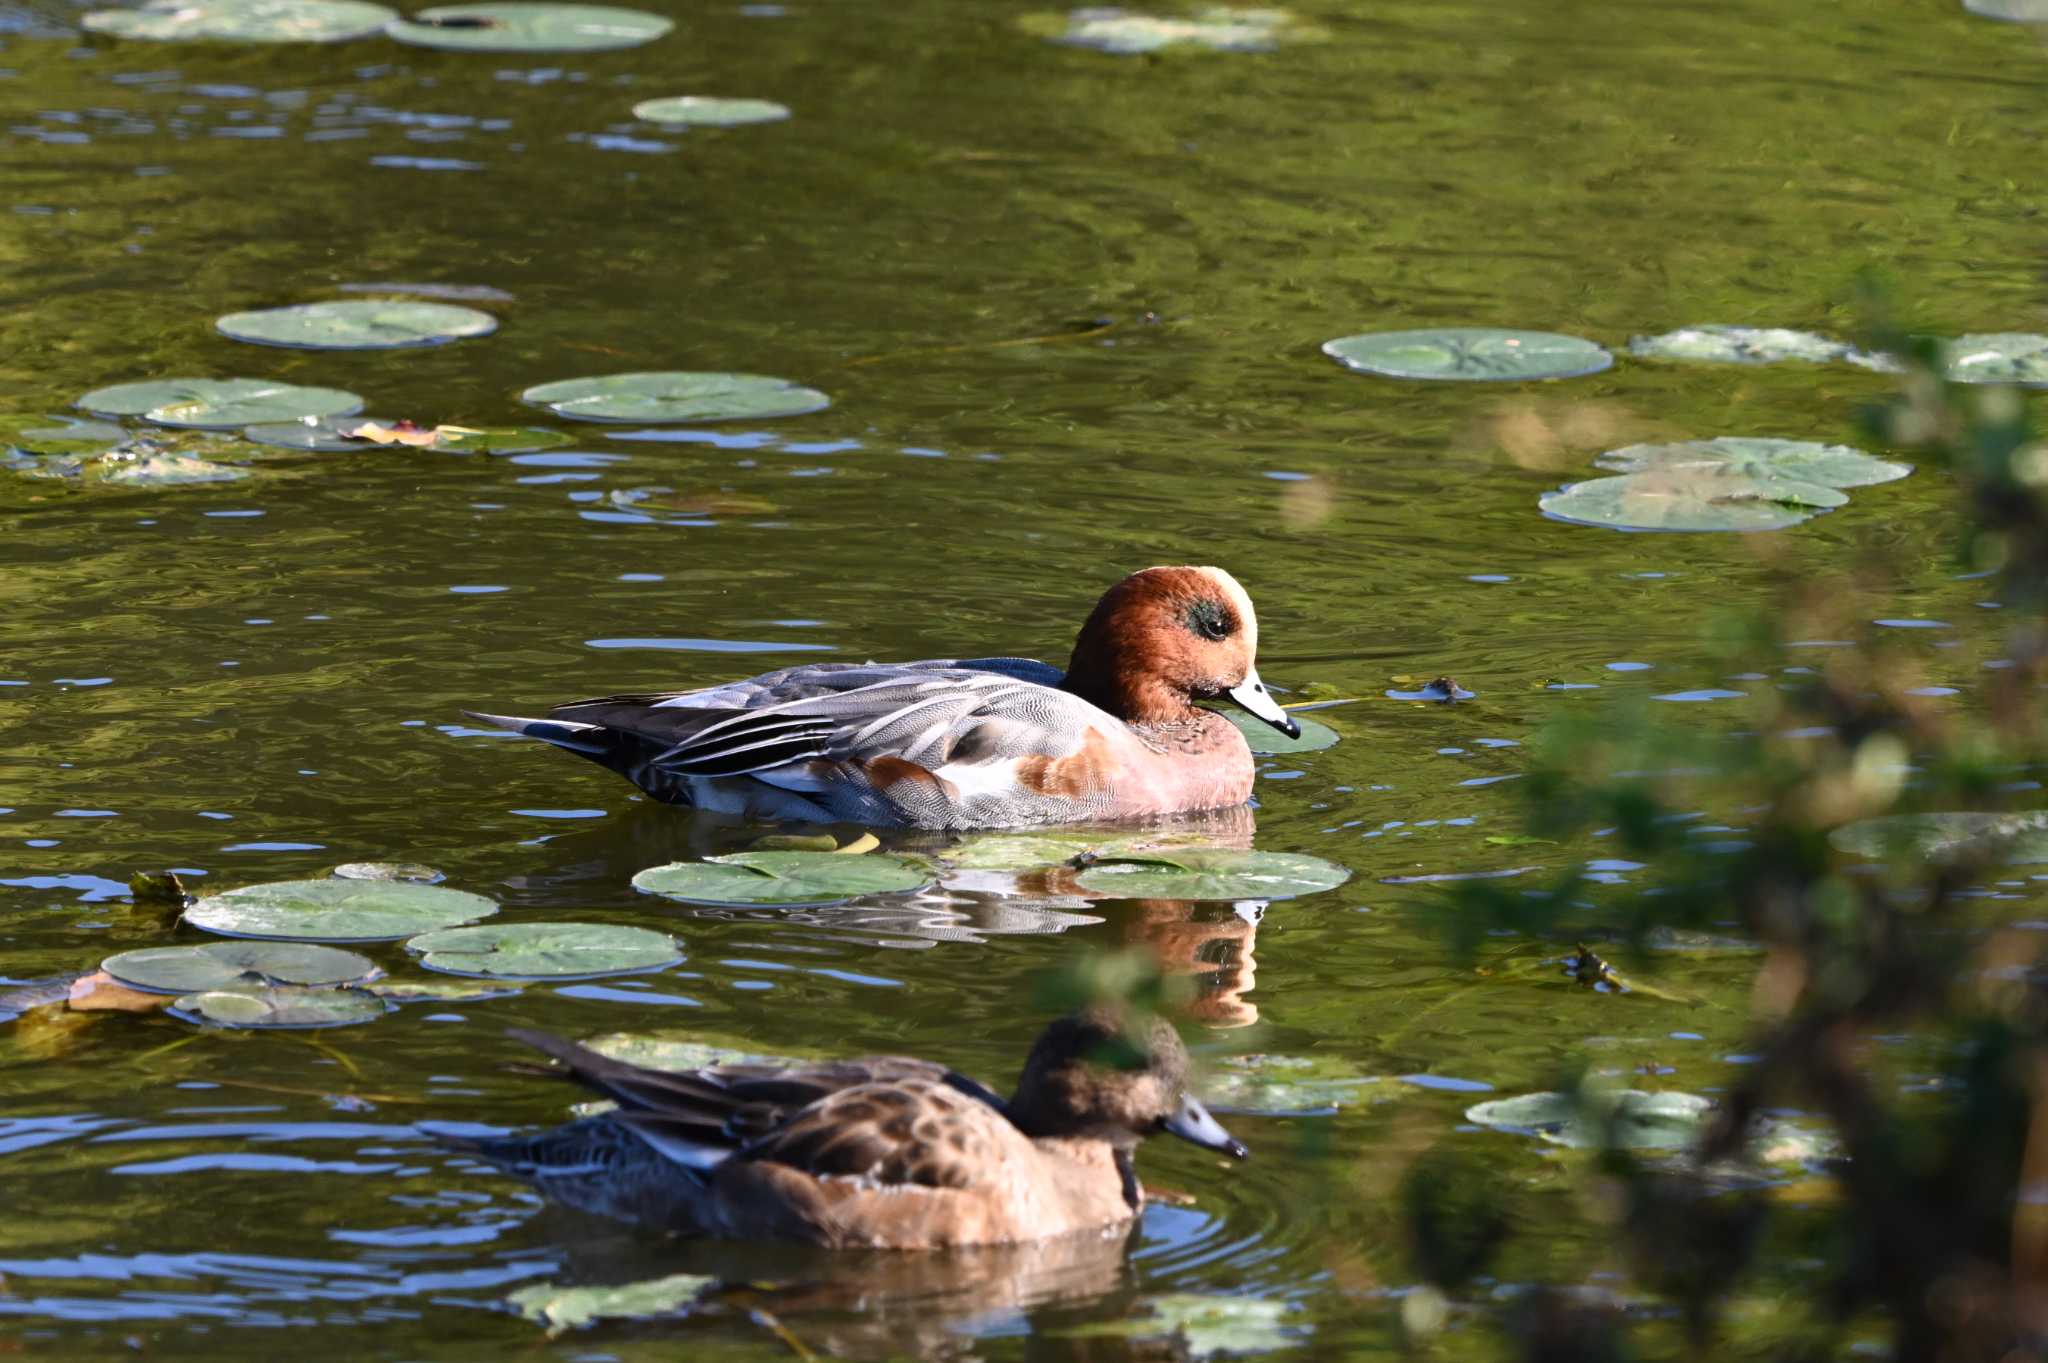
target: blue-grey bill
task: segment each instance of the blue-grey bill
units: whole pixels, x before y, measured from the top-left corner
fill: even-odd
[[[1201,1147],[1222,1152],[1239,1159],[1247,1157],[1248,1151],[1244,1145],[1232,1137],[1193,1095],[1184,1095],[1179,1110],[1164,1122],[1163,1129]]]

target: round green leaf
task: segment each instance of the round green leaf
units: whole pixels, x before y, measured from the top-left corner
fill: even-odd
[[[1082,1337],[1111,1337],[1161,1341],[1196,1363],[1227,1357],[1258,1356],[1301,1345],[1308,1322],[1290,1319],[1297,1309],[1294,1303],[1239,1295],[1172,1293],[1142,1298],[1139,1303],[1147,1314],[1056,1329],[1055,1334]]]
[[[1682,468],[1578,482],[1538,498],[1542,511],[1563,520],[1618,529],[1684,531],[1759,531],[1785,528],[1810,518],[1816,509],[1841,506],[1848,498],[1836,489],[1783,477],[1759,478],[1721,472],[1712,468]]]
[[[298,348],[356,350],[429,346],[492,333],[499,323],[492,315],[476,309],[445,303],[393,300],[346,300],[295,305],[227,314],[217,319],[216,328],[231,338],[252,343]]]
[[[639,372],[554,382],[531,387],[521,394],[522,401],[544,406],[567,419],[602,422],[712,421],[793,416],[821,410],[831,403],[827,395],[784,379],[752,374],[693,372]]]
[[[268,380],[171,379],[109,386],[89,392],[77,400],[76,406],[101,416],[138,416],[161,425],[184,428],[219,429],[313,417],[347,415],[362,410],[359,396],[342,390],[286,384]]]
[[[561,3],[476,3],[433,7],[391,23],[385,32],[402,43],[447,50],[497,52],[595,52],[635,47],[659,38],[674,28],[670,19],[642,11],[618,7]]]
[[[178,997],[167,1011],[187,1021],[239,1028],[311,1028],[349,1025],[372,1021],[390,1011],[390,1003],[364,990],[293,986],[257,987],[205,991]]]
[[[1349,869],[1314,856],[1214,848],[1190,848],[1111,856],[1095,863],[1077,877],[1079,886],[1103,895],[1132,899],[1284,899],[1321,892],[1345,883],[1351,876]]]
[[[2048,864],[2048,811],[2001,813],[1962,811],[1898,815],[1863,820],[1837,828],[1829,836],[1838,849],[1874,859],[1900,855],[1939,864],[1981,854],[1994,864],[2013,865]]]
[[[389,418],[341,417],[310,417],[292,421],[266,423],[248,426],[242,433],[249,440],[273,447],[325,453],[358,452],[380,448],[374,442],[352,437],[351,433],[367,423],[387,427],[395,424]]]
[[[17,466],[17,470],[29,477],[74,480],[90,484],[139,487],[157,487],[237,481],[250,476],[246,470],[181,453],[143,449],[121,449],[94,457],[54,456]]]
[[[1955,382],[2010,384],[2029,386],[2048,386],[2048,336],[2023,333],[1968,334],[1949,342],[1944,349],[1947,376]]]
[[[794,851],[739,852],[698,862],[680,862],[643,870],[631,880],[636,889],[685,902],[726,905],[765,904],[788,906],[823,906],[867,896],[920,890],[931,882],[924,867],[904,858],[878,853],[852,854]]]
[[[100,967],[120,983],[142,991],[182,994],[259,984],[313,986],[361,983],[382,973],[372,961],[353,952],[306,943],[267,941],[237,941],[142,949],[120,953],[105,959]]]
[[[1492,328],[1443,328],[1364,334],[1327,341],[1322,350],[1351,369],[1393,378],[1472,381],[1557,379],[1586,375],[1610,368],[1613,355],[1595,343],[1567,335]]]
[[[122,444],[129,438],[127,432],[117,425],[68,415],[18,415],[0,417],[0,444],[20,456],[88,456],[102,454]]]
[[[1897,372],[1900,364],[1890,356],[1865,352],[1842,342],[1814,333],[1787,329],[1701,324],[1658,335],[1634,337],[1629,344],[1630,352],[1638,357],[1691,362],[1751,364],[1756,365],[1788,361],[1823,363],[1839,361],[1882,372]]]
[[[1677,1148],[1693,1142],[1713,1104],[1706,1098],[1684,1093],[1614,1090],[1590,1092],[1576,1097],[1558,1092],[1541,1092],[1481,1103],[1465,1111],[1466,1120],[1490,1128],[1535,1135],[1545,1141],[1573,1148],[1597,1148],[1609,1143],[1620,1148]]]
[[[579,1329],[604,1320],[646,1320],[675,1315],[718,1284],[718,1278],[678,1274],[624,1285],[575,1287],[546,1283],[523,1287],[506,1296],[506,1302],[528,1319],[546,1326],[551,1333]]]
[[[1284,42],[1323,36],[1321,30],[1300,24],[1290,12],[1278,8],[1211,5],[1184,16],[1156,16],[1113,7],[1088,7],[1066,15],[1044,14],[1025,15],[1019,22],[1026,31],[1062,44],[1085,47],[1118,55],[1139,55],[1178,49],[1241,52],[1269,52]]]
[[[374,35],[397,16],[394,10],[360,0],[150,0],[138,9],[92,11],[82,18],[84,29],[125,38],[165,41],[214,41],[244,43],[332,42]]]
[[[1784,477],[1837,489],[1880,484],[1908,476],[1911,466],[1878,459],[1848,446],[1769,438],[1721,437],[1673,443],[1631,445],[1600,454],[1593,462],[1598,467],[1625,474],[1683,470],[1707,470],[1754,478]]]
[[[1233,709],[1221,711],[1245,736],[1254,755],[1283,755],[1323,750],[1335,746],[1341,737],[1334,729],[1305,715],[1297,713],[1293,715],[1301,731],[1299,738],[1290,738],[1268,722],[1241,710]]]
[[[1963,0],[1964,9],[1981,17],[2011,22],[2048,23],[2048,0]]]
[[[1281,1115],[1308,1115],[1329,1112],[1359,1103],[1376,1079],[1332,1059],[1254,1053],[1222,1057],[1213,1064],[1201,1081],[1202,1096],[1210,1105],[1227,1111]]]
[[[1069,862],[1078,855],[1100,850],[1104,841],[1076,835],[1053,833],[993,833],[973,836],[954,847],[946,849],[940,854],[956,869],[1010,872],[1024,872],[1044,869]]]
[[[646,100],[634,105],[632,111],[639,119],[666,125],[729,126],[784,120],[792,115],[785,105],[763,99],[680,96]]]
[[[413,863],[390,863],[358,862],[338,865],[329,873],[334,877],[347,880],[398,881],[426,884],[438,884],[446,879],[445,874],[431,867]]]
[[[616,924],[546,923],[487,924],[426,933],[406,941],[407,949],[421,954],[424,967],[449,974],[520,979],[581,979],[664,968],[684,959],[672,938],[664,933]]]
[[[185,911],[185,921],[204,930],[234,937],[350,942],[398,940],[426,931],[474,922],[498,912],[494,901],[476,894],[409,882],[330,879],[277,882],[247,886],[202,898]]]

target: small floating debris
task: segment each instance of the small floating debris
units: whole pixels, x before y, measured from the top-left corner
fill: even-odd
[[[1179,17],[1148,14],[1112,6],[1080,8],[1064,15],[1040,13],[1023,16],[1018,22],[1027,32],[1060,44],[1085,47],[1116,55],[1143,55],[1172,50],[1233,52],[1270,52],[1284,43],[1308,41],[1326,36],[1323,30],[1300,22],[1291,12],[1281,8],[1211,5]]]
[[[1477,698],[1476,694],[1462,688],[1454,679],[1442,676],[1426,680],[1404,675],[1391,678],[1396,687],[1385,690],[1384,695],[1389,699],[1405,701],[1422,701],[1449,704]]]
[[[1631,338],[1629,352],[1640,358],[1694,362],[1760,365],[1789,361],[1815,363],[1842,362],[1879,372],[1896,373],[1902,368],[1896,357],[1866,352],[1848,344],[1815,333],[1782,328],[1763,328],[1702,323],[1658,335]]]
[[[669,126],[735,126],[785,120],[791,117],[791,110],[782,104],[763,99],[696,96],[677,96],[640,101],[631,108],[634,116],[643,120]]]
[[[546,407],[567,419],[598,422],[713,421],[783,417],[812,413],[831,405],[826,394],[781,378],[753,374],[668,371],[627,373],[552,382],[529,388],[520,395],[523,401]]]
[[[423,428],[412,421],[351,416],[336,418],[307,418],[292,422],[269,423],[247,427],[243,433],[250,440],[276,447],[328,453],[357,452],[381,448],[404,447],[428,449],[440,452],[509,454],[545,450],[573,443],[567,434],[546,428],[475,428],[446,424]]]
[[[591,1325],[603,1320],[645,1320],[678,1314],[720,1283],[716,1278],[681,1274],[621,1285],[572,1287],[549,1282],[521,1288],[505,1297],[506,1302],[526,1318],[546,1327],[550,1336]]]
[[[360,0],[151,0],[138,8],[101,10],[87,13],[80,22],[87,31],[123,38],[159,41],[208,41],[230,43],[335,42],[376,35],[397,17],[395,10]]]
[[[251,343],[303,349],[364,350],[431,346],[492,333],[498,326],[497,318],[481,310],[447,303],[382,300],[343,300],[231,313],[216,319],[216,329],[231,338]]]
[[[595,52],[637,47],[663,36],[673,28],[673,21],[659,15],[620,7],[562,3],[481,3],[433,7],[388,24],[387,35],[402,43],[446,50],[504,53]]]
[[[1946,343],[1943,353],[1947,377],[1954,382],[2048,386],[2048,336],[2024,333],[1988,333],[1964,335]]]
[[[1489,328],[1445,328],[1361,334],[1324,342],[1322,350],[1348,368],[1385,377],[1426,380],[1473,381],[1525,381],[1577,377],[1602,371],[1614,364],[1611,352],[1588,340],[1555,333]]]

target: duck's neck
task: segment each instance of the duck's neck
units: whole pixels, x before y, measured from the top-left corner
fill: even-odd
[[[1078,647],[1062,688],[1132,726],[1151,727],[1189,724],[1198,720],[1202,712],[1188,696],[1154,676],[1096,666]]]

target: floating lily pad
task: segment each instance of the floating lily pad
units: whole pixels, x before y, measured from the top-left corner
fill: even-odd
[[[315,986],[360,983],[381,973],[370,959],[336,948],[295,942],[239,941],[140,949],[121,953],[103,960],[101,969],[121,983],[140,990],[172,994],[185,994],[252,984]]]
[[[705,1042],[694,1035],[680,1036],[655,1033],[622,1033],[605,1034],[586,1041],[585,1046],[609,1058],[651,1069],[679,1072],[727,1064],[783,1064],[812,1057],[789,1053],[769,1054],[746,1048],[732,1047]]]
[[[1593,462],[1598,467],[1625,474],[1686,470],[1706,470],[1753,478],[1783,477],[1839,489],[1879,484],[1908,476],[1911,466],[1878,459],[1852,447],[1811,442],[1751,437],[1723,437],[1674,443],[1631,445],[1600,454]]]
[[[370,1022],[390,1011],[390,1004],[370,992],[354,989],[292,986],[256,987],[209,990],[177,997],[168,1010],[186,1021],[241,1028],[308,1028],[341,1026]]]
[[[1705,531],[1757,531],[1781,529],[1809,519],[1817,510],[1841,506],[1848,500],[1840,490],[1783,476],[1750,477],[1707,468],[1679,468],[1584,481],[1542,495],[1538,504],[1545,513],[1563,520],[1627,530]]]
[[[119,449],[97,456],[52,456],[17,466],[17,471],[30,477],[134,487],[173,486],[237,481],[250,476],[246,470],[185,454],[138,449]]]
[[[1814,333],[1782,328],[1762,328],[1703,323],[1659,335],[1634,337],[1629,344],[1630,352],[1638,357],[1694,362],[1750,364],[1755,365],[1792,361],[1818,363],[1843,362],[1883,372],[1896,372],[1901,365],[1890,356],[1865,352],[1849,344]]]
[[[129,434],[119,426],[69,415],[19,415],[0,417],[0,444],[20,456],[90,456],[104,453],[124,443]]]
[[[921,889],[931,882],[924,867],[907,859],[880,853],[848,854],[796,851],[739,852],[695,862],[678,862],[641,871],[631,880],[636,889],[685,902],[718,905],[763,904],[812,907],[840,903],[871,895],[901,893]]]
[[[1989,333],[1965,335],[1949,342],[1944,350],[1947,377],[1956,382],[2048,386],[2048,336],[2022,333]]]
[[[1103,840],[1058,833],[995,833],[975,836],[941,853],[956,869],[1010,872],[1027,872],[1059,865],[1081,855],[1096,852],[1105,845]]]
[[[581,979],[658,969],[682,961],[682,955],[668,934],[628,926],[574,923],[514,923],[455,928],[427,933],[407,940],[406,949],[423,954],[421,963],[429,969],[460,975],[524,979]]]
[[[357,395],[341,390],[287,384],[269,380],[172,379],[109,386],[84,394],[75,405],[101,416],[137,416],[161,425],[183,428],[214,429],[299,420],[306,417],[339,416],[361,411],[362,401]]]
[[[471,922],[494,915],[498,905],[482,895],[409,882],[330,879],[286,881],[253,885],[203,897],[185,911],[185,921],[204,930],[233,937],[344,942],[388,941]]]
[[[1221,1057],[1202,1078],[1201,1091],[1210,1105],[1226,1111],[1291,1116],[1326,1114],[1359,1103],[1368,1087],[1379,1082],[1336,1060],[1255,1053]]]
[[[1132,899],[1283,899],[1321,892],[1345,883],[1352,874],[1347,868],[1309,855],[1212,848],[1189,848],[1107,856],[1079,874],[1077,884],[1099,894]]]
[[[1558,379],[1586,375],[1610,368],[1614,358],[1604,347],[1580,338],[1553,333],[1489,328],[1446,328],[1363,334],[1327,341],[1321,349],[1349,368],[1386,377],[1453,381]]]
[[[646,100],[634,105],[632,111],[639,119],[667,125],[730,126],[783,120],[791,117],[791,111],[784,105],[763,99],[681,96]]]
[[[693,372],[636,372],[554,382],[531,387],[521,394],[522,401],[544,406],[567,419],[600,422],[713,421],[783,417],[809,413],[828,407],[831,400],[824,394],[784,379],[752,374]]]
[[[446,879],[445,874],[432,867],[414,863],[391,863],[357,862],[338,865],[329,872],[333,877],[350,880],[385,881],[400,881],[431,885],[440,883]]]
[[[1982,17],[2011,22],[2048,23],[2048,0],[1962,0],[1965,10]]]
[[[1903,854],[1939,865],[1982,853],[1992,864],[2013,865],[2048,864],[2048,811],[1997,813],[1963,811],[1899,815],[1863,820],[1835,829],[1829,836],[1834,847],[1871,859]]]
[[[1308,1322],[1290,1325],[1291,1303],[1240,1296],[1176,1293],[1143,1298],[1139,1303],[1148,1314],[1120,1320],[1094,1322],[1057,1331],[1066,1337],[1108,1337],[1178,1340],[1191,1361],[1227,1355],[1259,1355],[1301,1344]]]
[[[1546,1141],[1573,1148],[1599,1148],[1605,1143],[1628,1149],[1677,1148],[1693,1142],[1713,1104],[1706,1098],[1684,1093],[1625,1090],[1595,1090],[1579,1096],[1555,1092],[1541,1092],[1481,1103],[1465,1111],[1466,1120],[1485,1127],[1534,1135]]]
[[[1222,712],[1245,736],[1254,755],[1283,755],[1323,750],[1335,746],[1341,737],[1334,729],[1305,715],[1293,715],[1301,731],[1299,738],[1290,738],[1264,720],[1237,709]]]
[[[1299,41],[1322,36],[1322,30],[1299,23],[1287,10],[1272,7],[1206,6],[1182,16],[1152,15],[1116,7],[1079,8],[1066,15],[1038,14],[1024,16],[1019,22],[1026,31],[1058,43],[1086,47],[1118,55],[1141,55],[1176,49],[1245,52],[1270,51],[1287,41]]]
[[[385,31],[399,42],[438,49],[503,53],[522,52],[594,52],[636,47],[663,36],[674,27],[670,19],[642,11],[618,7],[560,3],[481,3],[432,7],[391,23]]]
[[[468,983],[447,981],[379,980],[360,987],[368,992],[396,1004],[417,1003],[461,1003],[515,996],[522,992],[516,984],[501,982]]]
[[[397,16],[394,10],[360,0],[152,0],[137,9],[93,11],[81,20],[84,29],[125,38],[164,41],[213,41],[242,43],[333,42],[375,35]]]
[[[613,1286],[567,1287],[550,1283],[528,1286],[510,1294],[505,1300],[524,1316],[547,1327],[550,1333],[580,1328],[605,1319],[646,1319],[675,1313],[690,1304],[719,1282],[715,1278],[679,1274],[652,1280]]]
[[[497,318],[480,310],[446,303],[391,300],[346,300],[303,304],[227,314],[215,320],[217,329],[231,338],[252,343],[295,348],[355,350],[429,346],[490,334],[498,327]]]

